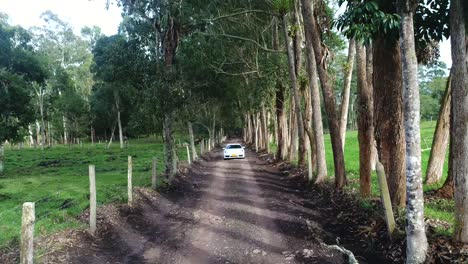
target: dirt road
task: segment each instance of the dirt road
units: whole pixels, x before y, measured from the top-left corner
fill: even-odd
[[[83,238],[84,242],[63,252],[56,252],[45,258],[46,262],[64,261],[74,263],[239,263],[348,263],[346,256],[339,252],[320,245],[323,236],[328,234],[320,227],[320,213],[302,206],[309,201],[299,199],[293,184],[275,168],[258,159],[254,152],[247,151],[247,158],[240,160],[223,160],[221,150],[219,149],[204,157],[202,161],[194,165],[189,173],[175,184],[176,188],[162,194],[143,189],[136,190],[139,201],[134,207],[123,206],[109,207],[106,212],[100,215],[101,230],[96,238],[88,236]]]

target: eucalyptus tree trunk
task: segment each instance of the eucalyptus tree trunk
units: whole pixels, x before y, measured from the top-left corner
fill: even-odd
[[[360,193],[361,197],[369,197],[371,194],[371,175],[372,171],[371,164],[371,159],[373,143],[373,132],[372,91],[367,84],[366,52],[364,47],[361,43],[357,43],[356,50],[357,55],[356,58],[357,80],[358,96],[358,130],[359,152]]]
[[[341,134],[343,153],[344,151],[346,134],[349,103],[351,84],[353,68],[354,59],[356,54],[356,46],[354,38],[349,40],[348,55],[347,62],[345,66],[345,76],[341,106],[340,129],[340,136]]]
[[[287,156],[289,161],[292,162],[296,159],[297,149],[297,143],[298,143],[297,139],[298,137],[296,120],[295,111],[294,112],[295,107],[294,96],[290,96],[289,118],[288,119],[289,123],[288,138],[288,152]]]
[[[169,15],[166,20],[167,23],[166,30],[163,35],[162,46],[164,51],[163,55],[165,67],[166,81],[172,85],[174,84],[175,74],[175,70],[174,68],[176,56],[180,35],[180,28],[174,16]],[[171,183],[177,171],[177,154],[173,138],[173,125],[175,117],[174,118],[175,113],[172,105],[168,105],[164,115],[164,119],[163,126],[165,158],[164,160],[165,174],[168,179]]]
[[[294,122],[297,129],[297,136],[299,140],[298,166],[305,166],[305,159],[304,136],[304,129],[302,125],[302,114],[300,108],[300,101],[298,93],[296,69],[294,52],[289,40],[288,29],[288,25],[286,19],[282,16],[283,26],[283,33],[285,40],[285,45],[287,49],[288,61],[289,76],[291,81],[292,94],[294,102],[294,115],[295,119],[291,121],[292,125]],[[295,149],[290,150],[295,153]]]
[[[40,100],[40,106],[41,124],[41,131],[40,129],[41,135],[41,150],[44,150],[45,142],[46,138],[45,134],[45,130],[44,113],[44,108],[43,95],[41,95]],[[41,94],[43,93],[41,90]]]
[[[192,157],[193,161],[197,160],[198,157],[195,144],[193,129],[192,122],[188,121],[187,123],[188,127],[190,140],[190,144],[192,152]]]
[[[301,105],[301,101],[299,88],[296,83],[296,90],[293,91],[295,118],[297,138],[298,150],[298,166],[306,166],[307,145],[305,131],[303,121],[303,114]],[[295,0],[294,2],[295,4],[293,26],[296,30],[293,39],[292,38],[293,43],[294,65],[294,69],[296,77],[296,82],[301,73],[302,67],[302,60],[303,55],[302,53],[303,37],[300,7],[300,0]]]
[[[313,14],[312,5],[309,3],[303,5],[303,8],[311,8],[307,15],[303,15],[306,31],[309,31],[310,39],[306,42],[306,46],[309,46],[314,49],[315,59],[322,89],[325,106],[327,112],[334,160],[335,174],[335,187],[338,189],[342,189],[347,183],[343,151],[341,139],[339,132],[339,122],[335,108],[335,101],[333,89],[326,66],[325,56],[326,51],[322,48],[322,44],[318,26]]]
[[[321,110],[320,94],[317,73],[317,68],[314,51],[312,45],[311,46],[313,35],[311,31],[313,15],[312,13],[311,2],[306,0],[301,0],[302,6],[302,12],[304,20],[304,27],[306,43],[307,61],[307,68],[309,83],[309,88],[311,96],[313,130],[314,134],[316,159],[316,171],[317,173],[315,183],[319,183],[324,181],[327,175],[326,161],[322,119]]]
[[[263,121],[262,119],[263,129],[263,140],[265,149],[269,154],[269,139],[268,124],[268,119],[266,110],[264,104],[262,107],[262,113]]]
[[[295,108],[294,97],[293,94],[290,98],[289,117],[289,131],[288,129],[289,134],[288,139],[289,140],[288,147],[289,145],[288,154],[288,160],[292,162],[296,159],[297,155],[297,142],[298,144],[297,135],[297,127],[296,116],[294,110]]]
[[[42,150],[43,150],[43,148],[41,136],[41,125],[37,119],[36,122],[36,140],[37,144],[39,144],[40,145]]]
[[[164,150],[164,160],[165,168],[164,173],[166,177],[171,181],[175,175],[176,171],[177,165],[177,161],[175,153],[175,146],[173,137],[173,133],[174,113],[165,113],[164,117],[163,126]]]
[[[216,115],[217,114],[213,113],[213,119],[212,128],[212,132],[210,137],[211,139],[211,145],[210,147],[211,149],[214,148],[215,144],[216,126]]]
[[[63,114],[62,118],[63,122],[63,130],[64,128],[63,137],[64,141],[63,142],[65,145],[68,144],[68,139],[69,141],[68,136],[69,138],[68,132],[68,128],[67,119]]]
[[[5,158],[4,151],[4,147],[3,142],[0,142],[0,175],[3,175],[4,171],[4,162]]]
[[[117,112],[117,121],[119,133],[120,148],[122,149],[124,148],[123,133],[122,125],[121,120],[120,102],[120,100],[117,94],[114,95],[115,100],[115,104]]]
[[[442,177],[444,164],[445,160],[446,152],[448,146],[450,127],[450,117],[451,95],[451,73],[450,73],[443,99],[440,106],[439,115],[431,147],[431,151],[426,172],[425,184],[431,184],[438,183]]]
[[[366,44],[366,65],[367,81],[367,85],[369,89],[373,92],[374,91],[373,80],[373,48],[372,44],[368,44],[367,46]],[[378,152],[376,146],[375,137],[373,132],[372,139],[372,144],[371,163],[371,167],[373,171],[376,171],[376,169],[378,158]],[[373,96],[371,99],[372,103],[371,103],[373,108],[372,111],[374,114],[374,103]],[[373,125],[372,123],[373,127],[374,129],[374,123]]]
[[[450,14],[452,57],[453,62],[451,119],[450,134],[450,153],[449,157],[451,161],[450,168],[450,172],[453,176],[455,203],[455,224],[453,236],[455,240],[468,243],[468,162],[468,74],[467,70],[468,59],[467,55],[468,49],[468,38],[466,35],[466,28],[464,15],[468,6],[463,4],[463,0],[451,0]]]
[[[422,180],[421,159],[420,132],[420,100],[418,82],[417,61],[415,49],[413,18],[419,0],[399,0],[397,6],[398,12],[401,16],[400,39],[402,65],[403,83],[404,119],[406,146],[406,168],[407,184],[406,193],[407,197],[406,220],[406,240],[407,244],[406,253],[407,258],[406,263],[422,263],[425,261],[428,245],[425,229],[424,214],[424,204]],[[464,142],[468,144],[468,140]]]
[[[285,144],[284,125],[285,120],[284,111],[284,87],[280,80],[276,80],[276,96],[275,101],[277,125],[277,150],[276,155],[277,159],[283,158],[284,149],[286,148]]]
[[[393,206],[400,207],[404,207],[406,202],[406,177],[405,168],[406,164],[405,159],[405,137],[403,123],[402,86],[402,77],[400,51],[398,42],[390,40],[384,37],[378,37],[373,44],[373,82],[374,101],[374,134],[377,145],[378,156],[380,161],[384,167]]]
[[[28,131],[29,137],[30,147],[31,147],[35,144],[33,136],[32,127],[31,125],[28,125]]]

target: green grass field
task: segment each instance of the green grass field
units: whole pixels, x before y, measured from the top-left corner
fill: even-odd
[[[158,176],[163,170],[163,145],[154,139],[133,140],[127,149],[121,150],[117,141],[107,150],[104,144],[76,146],[57,146],[43,150],[25,147],[21,150],[10,149],[7,145],[5,151],[5,172],[4,177],[0,177],[0,248],[18,243],[20,231],[22,202],[32,201],[36,202],[36,237],[58,230],[82,225],[75,217],[89,207],[89,188],[88,165],[92,164],[96,166],[97,203],[101,204],[126,201],[127,167],[128,154],[133,157],[133,186],[151,186],[151,165],[152,157],[157,157],[158,163]],[[186,160],[186,148],[182,148],[178,151],[180,160]],[[165,184],[161,176],[158,184]]]
[[[345,165],[348,179],[350,184],[347,188],[359,189],[359,148],[357,136],[357,131],[348,131],[346,135],[345,148]],[[454,201],[438,200],[425,204],[425,216],[431,218],[442,220],[453,224],[454,220],[453,212],[454,212]],[[421,122],[421,139],[423,176],[424,178],[430,153],[430,147],[432,143],[433,135],[436,126],[436,122]],[[327,167],[329,175],[334,175],[333,157],[330,138],[329,134],[325,134],[326,153]],[[439,188],[444,182],[447,175],[448,165],[448,159],[446,158],[444,169],[444,173],[440,184],[436,184],[428,186],[424,185],[424,191],[427,191]],[[372,177],[372,193],[374,197],[380,196],[377,178],[375,172]],[[438,232],[446,234],[451,233],[453,230],[437,230]],[[272,149],[273,151],[277,148],[272,144]]]

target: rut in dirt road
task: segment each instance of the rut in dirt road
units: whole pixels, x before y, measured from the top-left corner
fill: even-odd
[[[93,241],[89,248],[68,253],[70,262],[77,263],[308,263],[348,263],[346,255],[319,245],[325,233],[317,222],[322,216],[317,212],[300,205],[310,201],[298,200],[294,193],[298,191],[288,186],[288,179],[275,168],[258,159],[254,152],[247,151],[247,158],[240,160],[223,160],[221,151],[219,150],[205,156],[203,161],[194,165],[190,172],[177,183],[176,188],[160,196],[157,193],[142,189],[136,193],[140,200],[132,209],[122,205],[115,218],[106,225],[99,241]]]

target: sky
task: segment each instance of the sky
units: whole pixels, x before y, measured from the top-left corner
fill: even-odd
[[[75,33],[79,34],[82,27],[87,26],[99,26],[105,35],[112,35],[117,33],[118,26],[122,20],[120,9],[116,6],[113,0],[114,4],[109,6],[109,9],[106,9],[106,0],[0,0],[0,11],[8,14],[10,18],[10,24],[15,25],[19,25],[25,28],[42,25],[45,22],[39,16],[45,11],[50,10],[57,15],[62,20],[69,23],[73,28]]]

